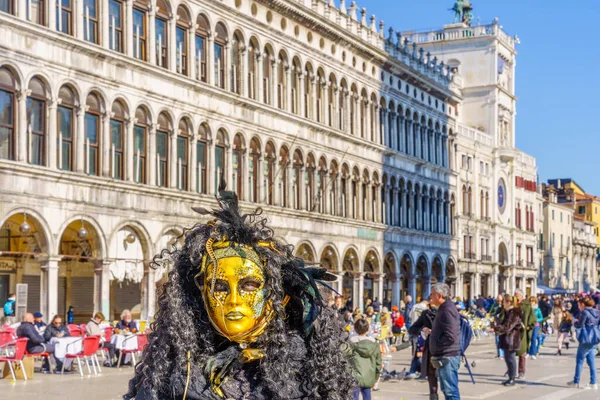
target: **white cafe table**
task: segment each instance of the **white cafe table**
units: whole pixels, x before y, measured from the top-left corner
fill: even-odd
[[[116,350],[131,350],[135,351],[138,347],[138,339],[136,334],[125,335],[123,334],[113,334],[111,338],[111,342],[114,346]],[[122,360],[122,363],[126,363],[131,361],[131,354],[125,354]]]
[[[50,339],[50,344],[54,344],[55,348],[54,353],[55,358],[61,361],[61,362],[65,362],[65,358],[67,354],[71,355],[75,355],[83,350],[83,342],[81,337],[54,337]],[[68,359],[64,367],[68,367],[72,359]]]

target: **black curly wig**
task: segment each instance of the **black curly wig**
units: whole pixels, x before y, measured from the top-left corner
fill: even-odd
[[[319,301],[309,329],[305,329],[306,309],[296,295],[285,307],[282,303],[286,294],[293,294],[302,282],[293,271],[310,270],[292,252],[294,247],[277,242],[260,209],[248,214],[240,215],[235,194],[226,199],[222,192],[218,200],[220,208],[210,212],[203,209],[195,209],[202,214],[210,214],[215,217],[216,225],[199,224],[183,233],[184,244],[166,249],[154,258],[153,267],[162,269],[167,262],[174,266],[168,274],[168,281],[161,288],[158,303],[158,310],[149,335],[149,343],[135,369],[135,377],[131,380],[126,399],[133,399],[143,385],[147,397],[154,399],[171,399],[180,396],[176,382],[185,381],[189,350],[191,363],[200,366],[205,365],[209,359],[225,349],[237,345],[218,335],[209,320],[201,294],[193,278],[198,273],[207,240],[211,237],[218,241],[224,234],[229,241],[252,247],[266,262],[264,269],[267,284],[271,291],[271,299],[275,315],[264,334],[251,346],[262,349],[265,357],[258,361],[258,375],[273,400],[289,400],[298,389],[290,386],[300,383],[312,389],[312,398],[343,400],[350,398],[352,375],[350,367],[342,352],[342,326],[334,311]],[[289,334],[297,331],[304,342],[304,359],[299,369],[290,370],[295,355]],[[273,242],[272,248],[257,246],[258,241]]]

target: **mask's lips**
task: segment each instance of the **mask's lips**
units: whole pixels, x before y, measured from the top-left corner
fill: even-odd
[[[236,321],[240,320],[246,316],[242,313],[238,311],[232,311],[225,315],[227,320],[232,321]]]

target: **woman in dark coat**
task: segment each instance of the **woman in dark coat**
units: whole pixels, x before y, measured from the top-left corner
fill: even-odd
[[[505,360],[508,370],[509,379],[502,384],[506,386],[514,386],[517,369],[516,352],[520,349],[521,345],[522,317],[522,310],[518,307],[514,307],[514,300],[512,296],[508,295],[504,295],[502,304],[504,312],[494,327],[495,332],[499,335],[499,346],[504,352],[505,356]]]

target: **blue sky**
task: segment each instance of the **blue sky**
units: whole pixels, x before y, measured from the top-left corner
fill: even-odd
[[[489,23],[497,16],[506,33],[519,36],[521,43],[518,47],[516,82],[518,100],[517,107],[517,147],[537,158],[540,180],[545,181],[550,178],[573,178],[589,193],[600,196],[600,122],[596,121],[600,113],[600,104],[597,100],[600,94],[600,32],[596,28],[600,23],[600,0],[559,1],[553,0],[473,0],[475,23],[478,17],[483,25]],[[367,7],[367,15],[376,14],[377,20],[384,19],[387,30],[391,25],[398,31],[437,29],[453,21],[453,12],[448,11],[454,4],[454,0],[357,0],[358,8]]]

